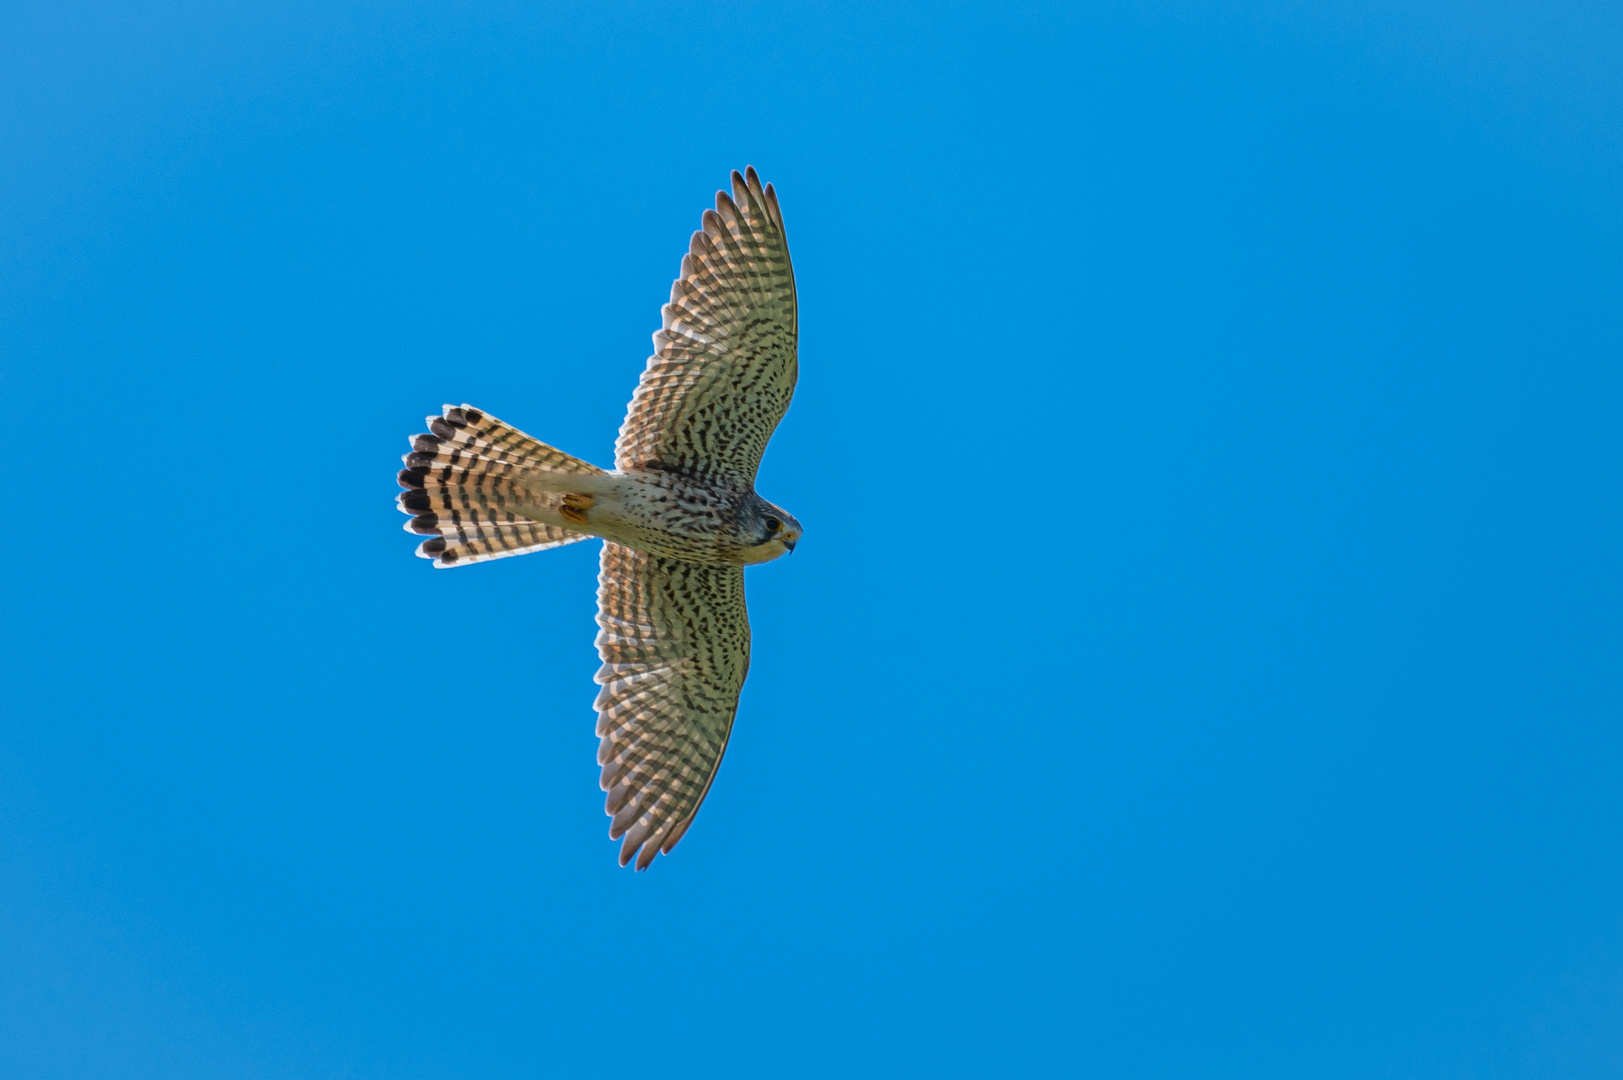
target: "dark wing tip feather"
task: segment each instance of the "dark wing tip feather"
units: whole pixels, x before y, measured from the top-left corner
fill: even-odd
[[[693,813],[673,827],[660,846],[661,853],[669,854],[683,837],[696,816],[697,809]]]

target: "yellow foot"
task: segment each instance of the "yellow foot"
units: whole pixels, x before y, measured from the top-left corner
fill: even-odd
[[[594,501],[590,496],[572,493],[564,496],[560,510],[561,516],[572,523],[579,525],[585,525],[587,521],[586,511],[593,505]]]

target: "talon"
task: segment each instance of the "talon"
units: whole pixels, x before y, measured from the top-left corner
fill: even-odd
[[[590,496],[573,493],[564,496],[560,510],[561,516],[574,524],[583,525],[587,522],[586,511],[593,505],[594,501]]]

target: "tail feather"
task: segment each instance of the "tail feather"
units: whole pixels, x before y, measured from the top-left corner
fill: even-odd
[[[500,471],[496,466],[503,465],[577,475],[602,475],[604,470],[545,444],[471,406],[454,407],[446,405],[442,417],[431,417],[427,419],[432,435],[417,435],[413,441],[414,452],[432,454],[434,462],[453,463],[470,456],[486,464],[484,471]]]
[[[443,416],[428,418],[432,434],[415,435],[397,480],[404,490],[397,498],[401,511],[414,516],[405,530],[430,537],[417,548],[417,555],[434,560],[437,567],[467,564],[565,545],[589,538],[586,534],[535,517],[555,518],[563,495],[537,490],[535,482],[553,473],[585,477],[604,474],[601,469],[540,442],[466,404],[459,408],[446,405]]]

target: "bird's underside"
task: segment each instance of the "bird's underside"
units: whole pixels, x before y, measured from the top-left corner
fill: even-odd
[[[598,596],[598,755],[612,838],[621,839],[620,862],[643,869],[682,838],[709,789],[726,747],[749,662],[750,640],[742,567],[792,551],[801,529],[790,515],[755,495],[754,479],[765,445],[790,402],[797,374],[797,317],[793,276],[775,192],[751,170],[732,176],[732,196],[721,193],[691,241],[618,440],[614,470],[605,470],[557,450],[470,406],[447,407],[413,443],[399,477],[408,530],[427,536],[417,551],[440,567],[459,566],[603,537]]]

